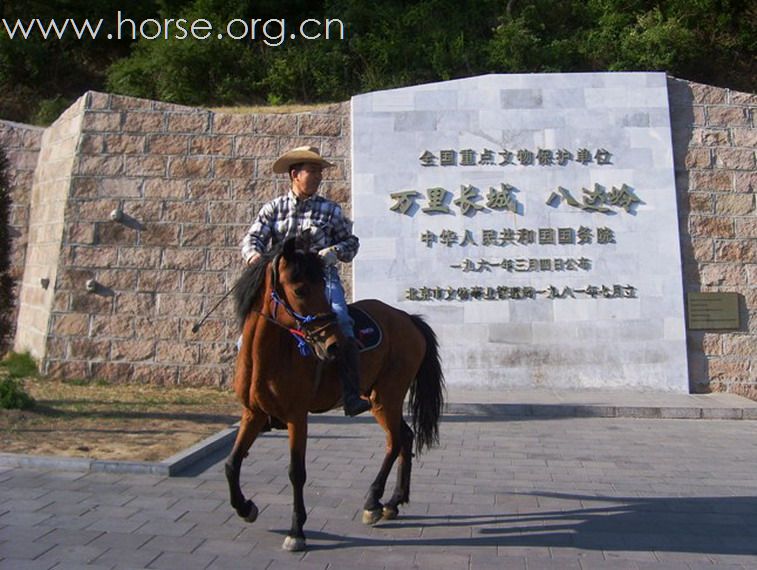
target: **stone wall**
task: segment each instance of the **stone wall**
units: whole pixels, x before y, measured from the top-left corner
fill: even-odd
[[[60,116],[43,134],[37,167],[35,171],[30,201],[28,237],[22,283],[18,299],[19,311],[14,347],[17,351],[28,350],[34,357],[44,361],[48,350],[48,325],[54,305],[57,301],[56,278],[61,267],[61,242],[66,221],[67,204],[81,126],[83,101],[82,97]]]
[[[305,144],[317,145],[338,167],[327,172],[323,194],[347,202],[347,105],[337,105],[318,112],[284,115],[234,115],[98,93],[88,93],[82,100],[81,122],[70,176],[57,279],[52,278],[55,300],[46,326],[47,349],[42,371],[62,377],[90,377],[158,383],[223,384],[230,378],[238,330],[231,299],[222,304],[196,335],[190,331],[194,323],[221,299],[241,272],[241,259],[238,245],[260,204],[287,190],[286,177],[272,175],[271,163],[288,148]],[[38,273],[27,259],[22,299],[40,296]],[[38,174],[58,167],[49,164],[47,152],[58,147],[49,135],[43,145]],[[17,350],[28,346],[37,357],[42,355],[26,334],[18,334]],[[111,214],[119,209],[124,217],[113,221]],[[35,192],[42,188],[42,179],[35,184]]]
[[[740,295],[741,330],[730,332],[688,332],[690,380],[693,391],[729,391],[757,399],[757,222],[754,192],[757,188],[757,172],[755,164],[757,96],[671,78],[669,83],[682,247],[686,292],[736,292]]]
[[[67,189],[69,194],[56,275],[48,290],[54,297],[47,324],[44,371],[63,376],[190,384],[225,384],[231,377],[237,328],[230,301],[226,301],[195,336],[190,327],[227,292],[240,272],[238,244],[258,206],[287,188],[285,177],[273,177],[270,167],[275,157],[288,148],[304,144],[316,144],[338,167],[327,172],[323,192],[349,207],[349,102],[308,113],[233,115],[91,92],[78,102],[81,124]],[[689,363],[692,391],[726,390],[757,398],[757,229],[755,225],[755,96],[670,78],[669,85],[686,291],[730,291],[740,293],[742,329],[734,332],[688,332]],[[19,180],[13,223],[23,226],[29,174],[41,133],[33,128],[0,124],[0,143],[25,151],[10,155]],[[40,275],[25,280],[30,296],[41,296]],[[23,258],[23,236],[16,245],[17,273],[32,260]],[[41,184],[52,170],[43,156],[36,172]],[[109,219],[112,211],[120,208],[125,216],[119,223]],[[44,147],[60,144],[48,131]],[[85,289],[90,278],[99,284],[93,294]]]
[[[29,223],[29,211],[34,172],[37,164],[42,137],[45,129],[6,121],[0,121],[0,145],[4,150],[8,159],[9,169],[8,173],[12,203],[9,222],[12,239],[11,250],[11,276],[15,284],[16,296],[20,290],[25,260]],[[15,323],[18,317],[18,307],[17,303],[10,320],[12,327],[10,331],[0,331],[0,351],[3,346],[3,339],[7,339],[11,345],[15,334]]]

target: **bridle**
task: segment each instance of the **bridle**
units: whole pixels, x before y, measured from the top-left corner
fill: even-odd
[[[318,353],[313,348],[319,344],[321,333],[336,321],[336,314],[332,311],[310,315],[303,315],[293,310],[287,301],[278,293],[279,281],[279,274],[278,270],[281,254],[277,254],[271,263],[272,273],[272,289],[270,297],[273,306],[272,317],[259,311],[255,311],[270,322],[286,330],[294,337],[301,355],[305,356]],[[296,327],[290,327],[280,322],[277,315],[280,308],[295,321]]]

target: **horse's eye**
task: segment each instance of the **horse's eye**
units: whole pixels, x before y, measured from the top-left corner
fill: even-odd
[[[304,298],[306,294],[306,288],[304,287],[296,287],[293,292],[296,297],[300,298]]]

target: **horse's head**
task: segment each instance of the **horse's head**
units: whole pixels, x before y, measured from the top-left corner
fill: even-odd
[[[289,328],[293,334],[309,345],[320,360],[333,360],[338,353],[339,329],[335,315],[327,298],[326,293],[323,265],[318,255],[298,246],[297,239],[288,239],[280,253],[274,256],[270,263],[273,315],[279,323]]]

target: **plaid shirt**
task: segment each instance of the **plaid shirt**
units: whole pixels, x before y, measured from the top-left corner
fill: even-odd
[[[290,191],[287,195],[274,199],[263,206],[241,243],[243,260],[247,261],[255,253],[264,253],[269,247],[279,243],[290,237],[308,234],[314,249],[319,250],[332,246],[338,246],[337,256],[340,261],[347,262],[351,261],[357,253],[359,246],[359,239],[352,234],[352,222],[345,217],[340,206],[336,203],[318,195],[302,200],[298,198]]]

